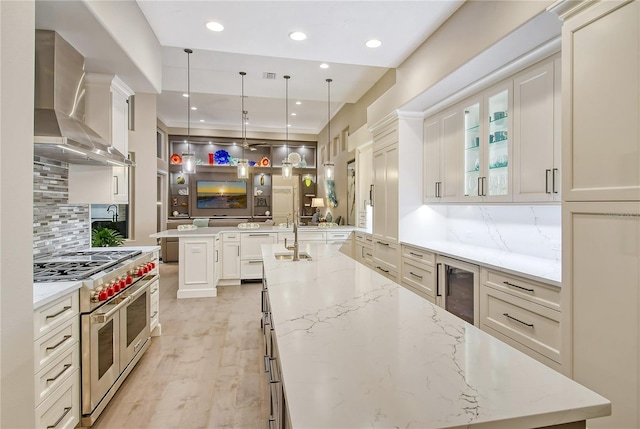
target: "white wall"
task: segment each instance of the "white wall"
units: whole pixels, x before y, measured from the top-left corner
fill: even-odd
[[[135,97],[135,130],[129,132],[129,149],[133,154],[136,165],[132,179],[134,190],[130,198],[133,203],[131,207],[130,219],[133,220],[133,237],[124,244],[126,245],[155,245],[157,240],[148,236],[155,233],[157,228],[157,161],[156,138],[157,123],[156,114],[156,102],[157,96],[153,94],[137,93]]]
[[[33,126],[35,7],[33,0],[0,1],[0,428],[33,428],[35,424],[34,412],[33,303],[32,229],[33,225],[32,193],[33,189]]]

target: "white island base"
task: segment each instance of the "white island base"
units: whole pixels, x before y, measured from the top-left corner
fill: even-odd
[[[214,263],[215,259],[214,248],[214,236],[193,236],[179,238],[179,287],[177,294],[177,299],[188,298],[196,298],[217,297],[217,292],[214,275]]]

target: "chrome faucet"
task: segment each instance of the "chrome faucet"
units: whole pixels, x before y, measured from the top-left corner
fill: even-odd
[[[298,234],[298,226],[294,216],[293,227],[294,236],[293,255],[293,261],[299,261],[299,253]]]
[[[112,213],[112,221],[117,223],[118,219],[117,206],[113,204],[112,204],[108,206],[106,211],[109,213]],[[113,212],[111,211],[113,208]]]

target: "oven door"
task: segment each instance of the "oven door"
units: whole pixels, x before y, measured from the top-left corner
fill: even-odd
[[[150,337],[150,296],[151,286],[158,282],[158,275],[150,275],[145,277],[138,283],[134,287],[130,293],[128,293],[129,304],[120,310],[120,373],[124,370],[134,357],[142,348],[146,342]]]
[[[120,311],[129,303],[128,299],[115,300],[101,307],[92,313],[81,315],[82,335],[82,414],[90,414],[116,381],[120,374]]]

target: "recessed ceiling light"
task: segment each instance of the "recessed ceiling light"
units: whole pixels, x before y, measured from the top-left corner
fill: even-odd
[[[205,122],[205,120],[203,119],[201,119],[200,122]]]
[[[189,96],[189,94],[187,93],[183,93],[183,97],[188,98]]]
[[[370,48],[376,48],[381,46],[382,44],[383,43],[379,40],[375,39],[371,39],[366,42],[365,45]]]
[[[296,103],[296,105],[300,105],[303,103],[300,101],[296,101],[295,105]]]
[[[220,32],[224,30],[224,26],[217,22],[211,21],[206,23],[206,27],[210,30],[216,32]]]
[[[302,32],[297,31],[289,34],[289,36],[292,40],[299,41],[305,40],[307,37],[307,35],[306,34]]]
[[[329,65],[325,63],[321,63],[323,64],[320,64],[320,68],[325,69],[329,68]]]
[[[291,127],[291,124],[287,124],[287,127]]]
[[[294,116],[298,115],[294,112],[290,114],[292,115],[290,116]]]
[[[197,107],[193,106],[192,108],[191,106],[191,110],[195,110],[193,111],[197,110]]]

